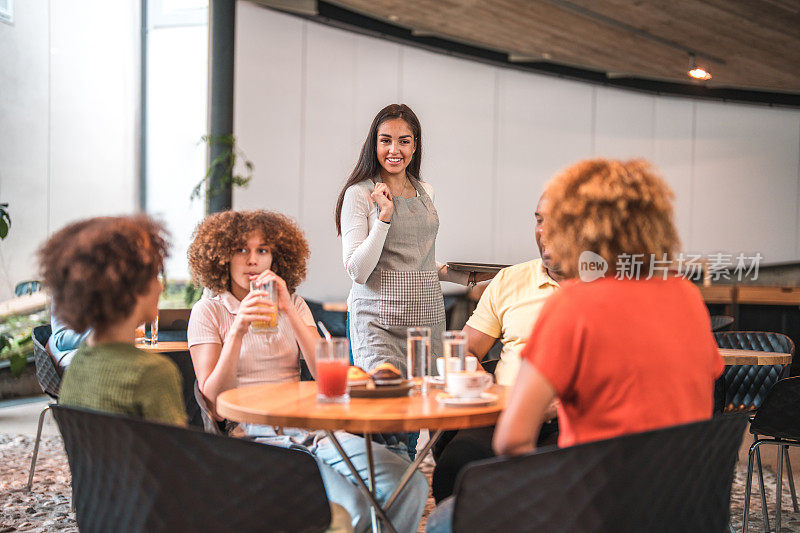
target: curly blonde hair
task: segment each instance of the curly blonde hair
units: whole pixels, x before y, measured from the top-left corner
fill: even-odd
[[[169,249],[168,234],[161,224],[144,215],[90,218],[70,224],[51,236],[38,250],[41,274],[45,285],[52,295],[54,314],[74,331],[82,332],[90,328],[101,331],[128,318],[135,308],[138,297],[146,293],[161,271]]]
[[[555,177],[548,185],[545,193],[549,207],[544,232],[553,261],[567,277],[577,277],[580,254],[584,251],[594,252],[606,260],[612,273],[619,269],[618,258],[623,254],[641,254],[642,272],[649,271],[652,257],[660,261],[665,257],[670,260],[681,244],[673,220],[673,193],[648,162],[642,159],[626,161],[591,159],[576,163]]]
[[[234,251],[245,246],[248,236],[255,232],[260,232],[271,249],[272,257],[271,270],[284,280],[290,293],[294,293],[297,286],[305,279],[307,261],[310,254],[309,247],[302,230],[288,217],[279,213],[262,210],[226,211],[207,216],[196,228],[188,253],[189,266],[194,281],[209,289],[215,294],[231,290],[230,264]]]

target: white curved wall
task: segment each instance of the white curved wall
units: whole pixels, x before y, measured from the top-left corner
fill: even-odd
[[[339,188],[352,169],[374,113],[390,102],[404,102],[413,108],[422,121],[424,144],[423,178],[434,184],[441,224],[437,246],[438,259],[514,263],[538,256],[532,237],[533,210],[544,185],[554,173],[578,159],[594,156],[625,158],[644,157],[658,165],[677,195],[676,214],[685,252],[761,252],[766,263],[800,259],[800,111],[646,95],[481,64],[335,29],[239,1],[237,7],[235,130],[241,147],[255,164],[255,177],[248,189],[234,193],[234,208],[273,208],[296,218],[307,232],[312,252],[308,279],[299,291],[306,296],[324,300],[345,299],[350,283],[341,264],[340,240],[335,235],[332,212]]]
[[[133,212],[138,204],[137,116],[139,103],[139,2],[135,0],[108,2],[104,0],[26,0],[14,2],[14,24],[0,23],[0,136],[0,203],[8,202],[12,220],[9,236],[0,243],[0,302],[12,296],[14,287],[20,281],[39,278],[35,250],[52,233],[68,223],[83,217]]]

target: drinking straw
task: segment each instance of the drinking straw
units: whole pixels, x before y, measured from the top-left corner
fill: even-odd
[[[332,342],[332,337],[322,321],[321,320],[317,322],[317,323],[324,336],[329,343]]]

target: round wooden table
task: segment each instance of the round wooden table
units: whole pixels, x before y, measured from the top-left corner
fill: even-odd
[[[759,351],[739,349],[728,349],[720,348],[719,351],[724,361],[725,365],[775,365],[790,364],[792,361],[792,355],[786,353]]]
[[[188,351],[188,341],[162,341],[152,345],[150,344],[136,343],[134,347],[149,353],[161,353],[183,351]]]
[[[423,429],[434,429],[449,430],[494,425],[505,404],[506,387],[494,385],[487,391],[497,395],[497,401],[487,406],[475,407],[451,407],[440,404],[435,398],[442,390],[432,388],[425,397],[415,393],[408,396],[388,398],[352,398],[348,404],[326,404],[317,401],[317,384],[313,381],[254,385],[230,390],[218,395],[216,407],[218,414],[231,420],[256,424],[346,431],[364,433],[393,432],[411,432]]]
[[[436,397],[441,389],[430,389],[426,397],[415,391],[410,395],[390,398],[351,398],[349,403],[335,404],[317,402],[317,384],[313,382],[292,382],[254,385],[225,391],[217,397],[216,408],[218,414],[231,420],[253,424],[323,429],[352,473],[358,486],[371,503],[373,511],[373,532],[378,529],[377,516],[391,533],[395,531],[385,512],[392,504],[430,449],[445,430],[486,426],[494,424],[505,405],[507,388],[495,384],[487,391],[497,395],[497,401],[489,405],[474,407],[450,407],[437,402]],[[382,508],[374,495],[374,465],[372,459],[372,433],[385,432],[413,432],[421,429],[436,429],[429,441],[409,466],[392,494]],[[335,436],[334,430],[363,433],[368,460],[368,479],[366,484],[361,478]]]

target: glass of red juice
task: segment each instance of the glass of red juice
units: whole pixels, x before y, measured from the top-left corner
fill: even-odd
[[[345,338],[333,338],[329,340],[323,338],[317,343],[316,358],[316,379],[318,387],[317,401],[327,403],[344,403],[349,401],[347,378],[349,363],[349,341]]]

